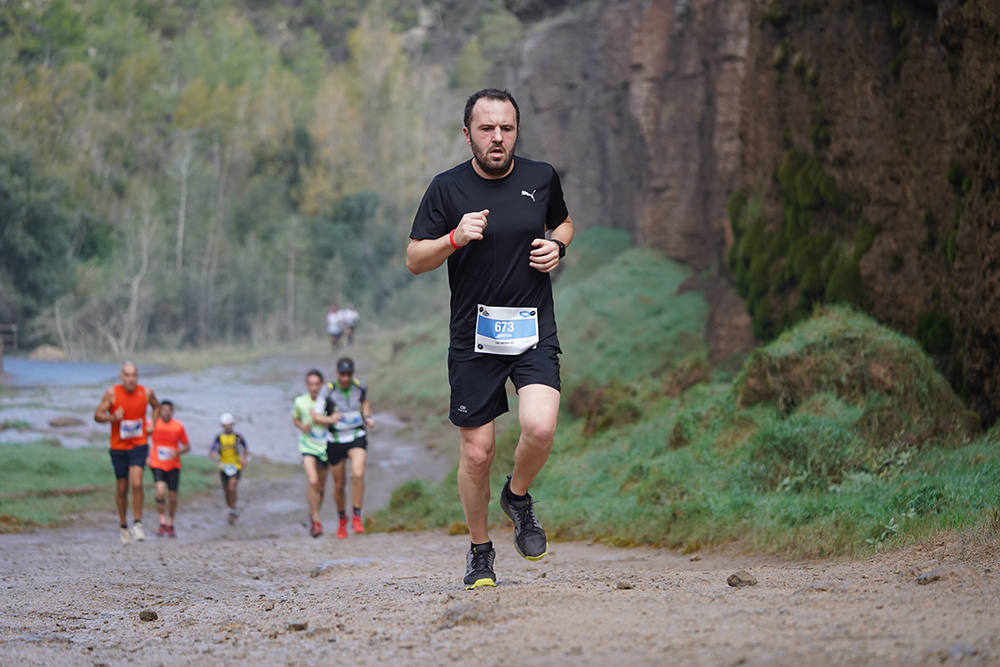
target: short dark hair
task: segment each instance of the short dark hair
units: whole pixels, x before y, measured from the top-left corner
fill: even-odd
[[[471,120],[473,108],[478,100],[484,98],[510,102],[515,110],[517,127],[520,123],[520,117],[518,104],[508,89],[487,88],[476,92],[469,97],[466,103],[464,111],[463,126],[468,128]]]
[[[161,401],[160,402],[160,406],[169,406],[172,408],[174,407],[174,403],[172,401],[168,400],[163,400]]]
[[[322,382],[324,379],[322,373],[317,369],[311,369],[306,373],[305,378],[307,379],[311,376],[316,375]]]

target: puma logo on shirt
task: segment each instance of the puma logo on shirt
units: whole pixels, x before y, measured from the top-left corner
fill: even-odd
[[[534,203],[535,201],[535,192],[538,190],[532,190],[530,193],[525,190],[521,190],[521,195],[524,196],[529,197]]]

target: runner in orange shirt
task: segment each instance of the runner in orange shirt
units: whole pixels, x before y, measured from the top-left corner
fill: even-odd
[[[149,423],[146,418],[148,405],[152,407],[154,424],[159,416],[159,402],[153,391],[138,384],[138,369],[134,363],[127,361],[122,364],[120,373],[121,383],[106,390],[94,414],[94,420],[99,423],[110,423],[110,454],[116,478],[116,501],[120,522],[120,535],[122,544],[127,544],[133,540],[142,541],[145,537],[141,522],[143,499],[142,479],[145,462],[148,455],[148,441]],[[131,486],[134,523],[130,533],[127,523],[128,487]]]
[[[180,456],[190,450],[190,444],[183,424],[178,420],[173,418],[174,407],[171,401],[165,400],[160,403],[160,418],[156,421],[152,434],[152,444],[147,461],[154,478],[156,493],[156,503],[160,523],[157,536],[176,537],[174,525],[181,465]]]

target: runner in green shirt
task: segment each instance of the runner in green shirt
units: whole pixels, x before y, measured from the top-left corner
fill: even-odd
[[[328,466],[326,426],[315,423],[310,413],[314,410],[315,403],[324,382],[321,372],[315,369],[307,372],[305,381],[308,392],[295,397],[293,407],[293,423],[299,431],[298,443],[308,484],[307,495],[311,517],[311,526],[310,533],[312,537],[318,537],[323,533],[319,514],[324,494]]]

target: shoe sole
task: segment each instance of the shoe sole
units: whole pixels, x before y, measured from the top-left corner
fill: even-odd
[[[494,579],[488,578],[482,578],[477,580],[471,585],[465,585],[465,590],[471,590],[475,589],[479,587],[496,587],[497,585]]]

